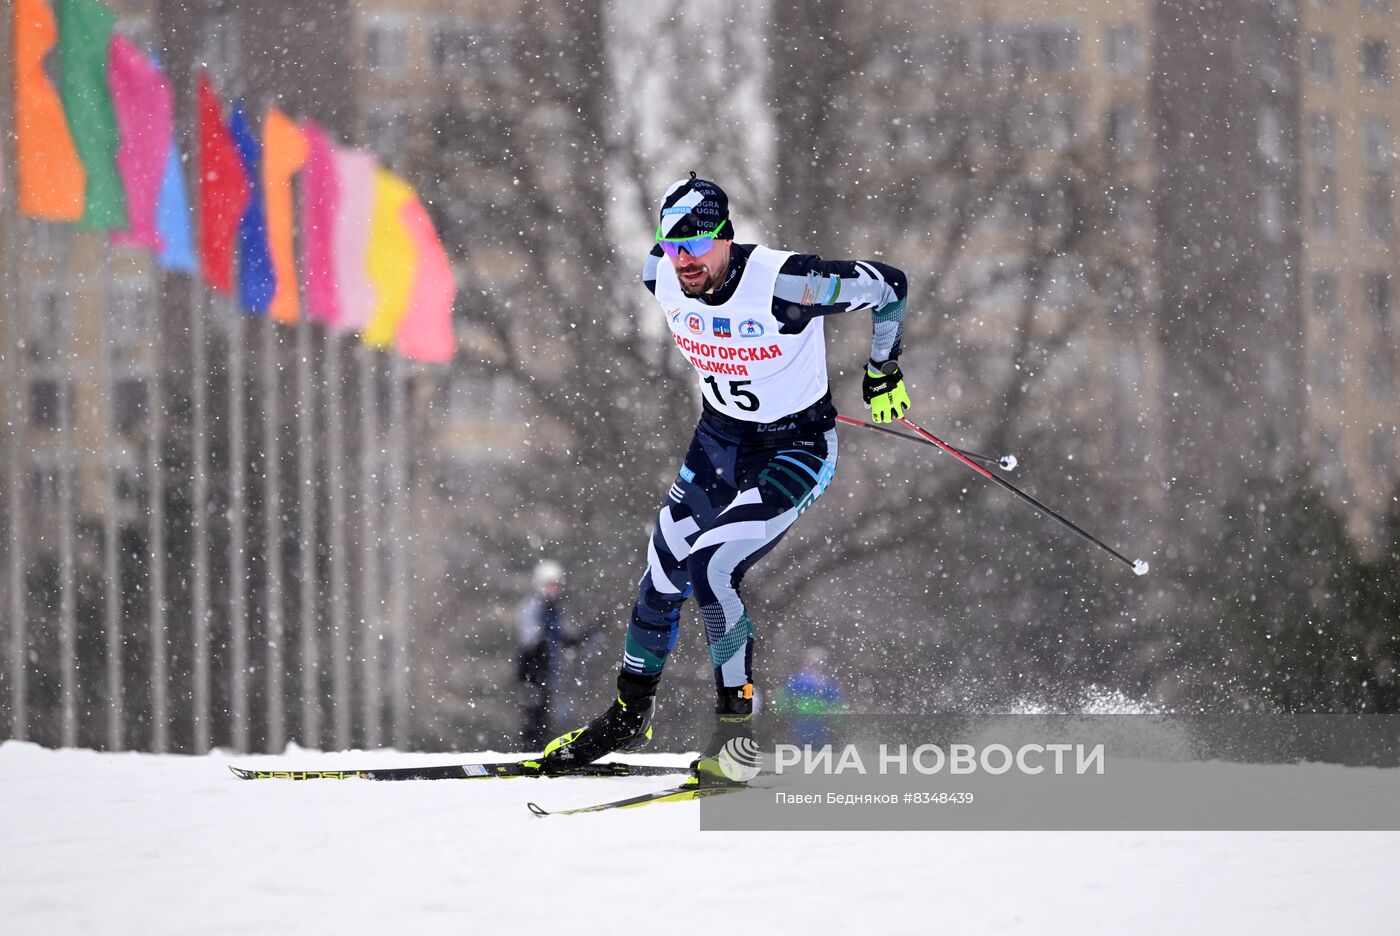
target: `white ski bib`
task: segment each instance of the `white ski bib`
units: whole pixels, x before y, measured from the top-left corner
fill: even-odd
[[[663,258],[657,269],[655,296],[668,320],[673,339],[684,357],[697,371],[704,397],[715,409],[737,420],[759,423],[772,423],[812,405],[826,393],[828,385],[822,317],[814,318],[800,334],[779,334],[780,323],[772,314],[774,290],[781,266],[793,254],[755,245],[733,295],[722,305],[709,305],[684,295],[671,263]]]

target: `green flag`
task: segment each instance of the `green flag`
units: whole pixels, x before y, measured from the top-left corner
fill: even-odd
[[[75,145],[86,171],[85,204],[80,226],[93,230],[124,229],[127,224],[123,184],[116,167],[118,132],[107,80],[109,50],[117,16],[98,0],[57,0],[56,9],[59,31],[60,96]]]

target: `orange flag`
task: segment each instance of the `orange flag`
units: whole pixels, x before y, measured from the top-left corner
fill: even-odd
[[[72,138],[58,93],[45,70],[45,58],[57,42],[57,26],[52,10],[44,0],[15,0],[13,19],[13,45],[15,77],[15,113],[19,210],[27,216],[47,221],[77,221],[82,217],[85,203],[86,174]]]
[[[277,109],[272,107],[267,113],[264,125],[263,164],[266,215],[271,256],[277,287],[268,310],[273,319],[284,324],[294,324],[299,317],[298,282],[295,268],[291,177],[302,168],[308,156],[308,141],[298,125]]]

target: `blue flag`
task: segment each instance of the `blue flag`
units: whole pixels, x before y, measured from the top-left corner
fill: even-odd
[[[172,141],[157,202],[156,213],[156,227],[164,245],[157,257],[157,263],[163,268],[187,274],[195,273],[197,266],[190,223],[190,210],[184,183],[178,147]]]
[[[241,308],[249,313],[266,313],[276,291],[276,279],[269,246],[261,169],[261,147],[247,120],[242,101],[236,104],[231,117],[229,128],[250,182],[250,198],[238,230],[238,288]]]

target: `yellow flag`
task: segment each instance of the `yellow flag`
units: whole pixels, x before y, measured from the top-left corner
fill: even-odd
[[[377,301],[362,336],[363,342],[370,347],[388,347],[392,345],[400,322],[407,312],[418,260],[411,233],[403,219],[403,209],[415,196],[412,188],[399,177],[383,169],[377,169],[375,177],[375,197],[365,261],[367,274],[377,293]]]

